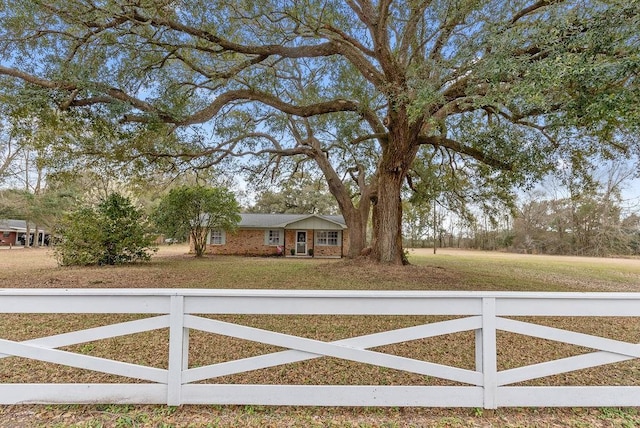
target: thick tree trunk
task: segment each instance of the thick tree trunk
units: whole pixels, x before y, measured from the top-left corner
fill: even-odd
[[[349,249],[346,255],[349,258],[354,258],[360,255],[367,245],[367,229],[371,204],[367,191],[363,194],[357,207],[353,203],[345,187],[337,188],[330,187],[330,191],[337,200],[347,227],[349,231]]]
[[[401,190],[405,176],[417,153],[418,145],[411,136],[410,128],[406,128],[390,132],[390,138],[388,144],[383,150],[383,156],[379,165],[377,187],[377,198],[373,209],[374,225],[373,255],[380,263],[403,264]]]
[[[377,201],[374,207],[374,236],[373,253],[375,258],[382,263],[402,264],[402,235],[401,231],[402,211],[400,192],[402,184],[402,178],[394,174],[380,174],[378,186]]]
[[[347,257],[358,257],[366,246],[366,233],[369,214],[373,206],[373,228],[372,255],[378,262],[392,264],[403,264],[401,191],[404,179],[417,153],[419,146],[418,138],[420,126],[411,125],[405,108],[401,106],[392,112],[388,127],[389,133],[376,174],[371,183],[366,184],[364,179],[358,178],[358,184],[361,195],[359,205],[355,206],[348,191],[325,155],[318,146],[309,154],[315,161],[325,176],[330,191],[337,201],[350,232],[350,247]]]
[[[367,228],[371,206],[371,185],[367,185],[363,179],[358,183],[360,192],[360,199],[357,206],[354,203],[348,190],[329,162],[325,155],[322,151],[318,151],[313,157],[319,167],[323,173],[327,181],[330,193],[336,198],[349,232],[349,249],[346,255],[347,258],[354,258],[359,256],[363,251],[367,245]]]
[[[366,246],[367,223],[366,219],[363,221],[358,210],[353,207],[353,209],[342,210],[344,219],[349,231],[349,251],[345,254],[347,258],[354,258],[360,255]]]

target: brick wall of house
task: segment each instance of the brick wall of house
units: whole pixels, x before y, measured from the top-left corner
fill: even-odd
[[[264,244],[265,238],[265,230],[259,230],[243,229],[235,232],[226,234],[226,245],[207,245],[207,253],[211,254],[232,255],[245,255],[250,256],[277,255],[277,246],[269,246]]]
[[[291,255],[291,250],[293,250],[295,255],[296,239],[296,230],[285,230],[285,255],[287,256]],[[309,244],[309,232],[307,235],[307,247]]]
[[[4,237],[5,233],[1,232],[0,233],[0,245],[8,246],[10,245],[14,245],[16,244],[17,234],[16,232],[8,232],[6,237],[5,235]]]
[[[315,245],[314,251],[314,255],[320,257],[340,257],[342,250],[341,245],[335,246],[325,246]]]

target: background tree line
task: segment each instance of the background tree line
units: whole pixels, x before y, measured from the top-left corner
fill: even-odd
[[[462,217],[452,210],[437,203],[409,205],[405,211],[405,237],[407,246],[434,246],[434,235],[436,247],[453,247],[489,250],[503,250],[528,253],[597,256],[640,255],[640,197],[637,193],[630,199],[624,199],[623,188],[628,186],[635,174],[634,170],[623,164],[611,162],[597,175],[593,170],[589,176],[566,167],[554,178],[549,178],[541,187],[522,193],[510,209],[505,206],[486,211],[478,208],[476,216]]]

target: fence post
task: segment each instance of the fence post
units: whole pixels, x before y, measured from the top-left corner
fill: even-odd
[[[483,381],[484,409],[497,409],[497,401],[496,397],[497,391],[497,357],[496,334],[496,298],[482,298],[482,363]]]
[[[479,372],[483,372],[483,339],[482,328],[475,330],[475,370]]]
[[[167,405],[174,406],[181,405],[182,371],[188,363],[188,334],[185,334],[184,321],[184,296],[175,295],[171,296],[170,311],[169,338],[168,386],[167,397]]]

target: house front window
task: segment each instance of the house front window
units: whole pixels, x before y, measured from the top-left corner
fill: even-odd
[[[212,230],[210,233],[210,237],[209,244],[212,245],[224,245],[225,241],[224,231],[222,230]]]
[[[338,231],[318,231],[316,234],[317,237],[316,244],[320,246],[335,246],[339,245],[340,239],[339,240],[340,232]]]
[[[281,245],[283,244],[283,234],[281,230],[269,230],[265,231],[265,244],[270,246]]]

